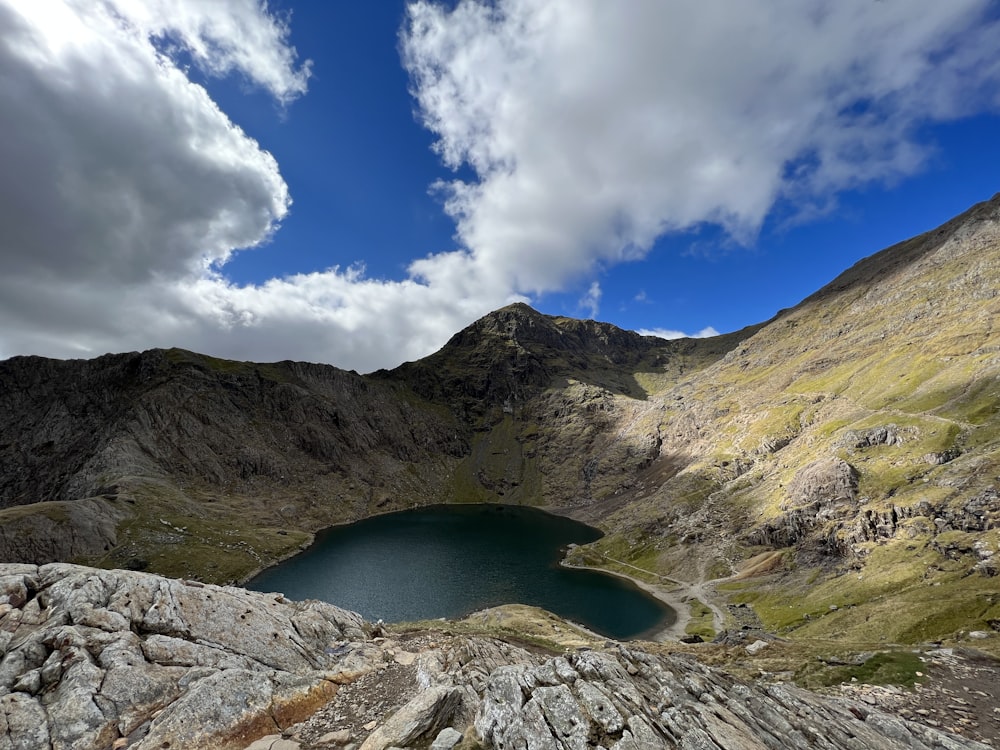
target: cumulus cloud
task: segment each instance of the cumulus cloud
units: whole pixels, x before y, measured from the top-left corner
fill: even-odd
[[[189,50],[193,58],[210,70],[227,70],[239,64],[246,75],[284,102],[303,92],[308,68],[293,69],[283,27],[250,2],[178,3],[24,1],[0,3],[0,164],[0,224],[4,225],[0,294],[5,350],[91,352],[102,336],[113,349],[131,340],[121,334],[141,322],[155,332],[160,314],[149,306],[149,289],[165,281],[200,276],[213,264],[223,263],[234,249],[255,246],[267,238],[287,211],[291,198],[274,158],[230,121],[205,92],[159,49],[166,44]],[[259,55],[251,66],[233,53],[244,37],[256,40]],[[210,11],[196,24],[194,9]]]
[[[493,4],[463,1],[453,10],[426,1],[412,4],[404,51],[425,125],[438,135],[437,150],[448,165],[470,165],[478,179],[450,183],[447,209],[458,222],[460,236],[482,261],[506,270],[523,290],[543,291],[586,269],[643,255],[660,234],[709,222],[720,224],[736,239],[749,242],[778,199],[807,200],[871,181],[894,179],[918,171],[927,155],[914,130],[927,121],[955,117],[987,104],[998,90],[997,22],[980,22],[988,0],[890,2],[797,0],[689,3],[636,0],[625,7],[600,0],[508,0]]]
[[[132,23],[109,3],[82,3],[74,9],[58,2],[33,1],[15,5],[0,4],[0,70],[0,160],[8,177],[1,182],[5,281],[9,285],[22,276],[92,277],[126,284],[193,271],[226,259],[234,248],[249,247],[263,240],[287,211],[290,199],[275,160],[229,120],[206,94],[155,49],[151,34],[167,32]],[[288,88],[277,88],[275,94],[288,95]]]
[[[362,268],[338,268],[245,286],[227,280],[224,265],[234,250],[264,244],[288,212],[292,197],[273,157],[228,118],[184,67],[190,62],[209,76],[236,75],[268,92],[282,107],[306,93],[310,71],[289,42],[289,21],[251,0],[0,0],[0,222],[5,229],[0,244],[0,356],[22,353],[90,356],[104,351],[178,345],[242,359],[303,358],[367,370],[424,355],[473,318],[508,301],[593,282],[581,305],[596,316],[600,299],[599,272],[615,263],[641,259],[659,235],[711,221],[748,243],[778,201],[807,208],[858,184],[901,178],[922,168],[928,152],[917,136],[920,126],[997,106],[1000,66],[998,22],[987,15],[989,1],[756,0],[692,3],[635,0],[626,6],[601,0],[504,0],[443,5],[422,1],[410,4],[400,44],[421,121],[438,137],[436,149],[445,165],[470,167],[475,178],[437,185],[457,226],[458,249],[413,260],[402,280],[369,279]]]
[[[685,333],[681,331],[658,328],[652,329],[640,329],[636,332],[644,336],[652,336],[669,340],[683,338],[707,338],[720,335],[720,332],[709,326],[693,334]]]

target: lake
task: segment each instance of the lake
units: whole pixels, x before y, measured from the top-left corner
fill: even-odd
[[[282,592],[291,599],[319,599],[360,613],[368,619],[390,622],[461,617],[476,610],[516,602],[541,607],[607,636],[621,640],[650,634],[674,622],[674,611],[626,580],[593,571],[568,569],[558,566],[567,546],[597,540],[602,532],[573,520],[525,507],[496,505],[451,505],[430,507],[373,517],[353,524],[330,528],[318,534],[315,543],[304,552],[260,574],[246,585],[253,590]]]

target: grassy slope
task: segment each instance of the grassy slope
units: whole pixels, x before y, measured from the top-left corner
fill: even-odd
[[[933,518],[957,510],[973,496],[997,486],[1000,469],[1000,334],[993,325],[1000,317],[1000,245],[995,201],[938,230],[890,249],[863,262],[794,309],[785,312],[706,371],[666,386],[650,400],[660,409],[664,456],[685,456],[684,469],[648,494],[633,492],[626,507],[605,521],[616,532],[594,545],[607,555],[663,573],[694,579],[731,572],[763,548],[748,546],[745,530],[777,519],[794,504],[787,491],[797,472],[817,459],[838,457],[858,471],[857,512],[891,515],[895,508],[901,518],[891,539],[852,540],[853,517],[821,521],[800,540],[797,554],[788,555],[784,572],[723,585],[739,601],[751,601],[768,627],[790,635],[908,642],[954,636],[971,629],[989,630],[988,620],[1000,618],[1000,579],[970,572],[977,560],[973,543],[1000,550],[998,531],[968,534],[953,530],[939,533]],[[899,436],[898,443],[861,446],[865,436],[886,426]],[[847,554],[839,558],[816,553],[819,540],[834,539]],[[935,464],[935,454],[952,460]]]

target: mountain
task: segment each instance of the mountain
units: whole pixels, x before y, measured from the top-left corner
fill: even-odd
[[[412,404],[399,387],[326,366],[287,362],[265,365],[224,361],[179,350],[108,355],[92,361],[59,362],[33,357],[16,357],[0,364],[0,466],[0,506],[4,507],[0,538],[4,559],[27,561],[93,557],[116,567],[151,568],[176,574],[229,581],[300,547],[316,529],[402,503],[430,502],[441,493],[439,475],[468,450],[462,428],[447,414]]]
[[[538,505],[576,516],[606,530],[604,539],[573,551],[569,561],[625,573],[733,622],[742,617],[781,635],[907,643],[991,633],[1000,623],[1000,372],[1000,200],[999,195],[936,229],[868,257],[796,306],[757,326],[710,339],[666,341],[595,322],[545,316],[520,303],[495,311],[454,336],[440,351],[424,359],[365,376],[318,364],[232,362],[174,349],[62,362],[23,356],[0,362],[0,547],[3,560],[38,563],[65,560],[222,582],[233,581],[298,550],[323,526],[424,503],[490,501]],[[980,644],[1000,651],[995,635]]]

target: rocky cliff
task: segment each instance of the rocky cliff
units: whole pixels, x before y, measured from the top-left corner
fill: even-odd
[[[228,750],[349,747],[372,750],[391,748],[514,748],[640,750],[663,748],[851,748],[980,749],[988,746],[932,727],[891,716],[865,702],[814,694],[783,682],[746,682],[681,655],[609,642],[559,654],[536,644],[530,649],[497,638],[415,630],[402,634],[384,633],[352,613],[318,602],[294,603],[280,596],[137,573],[54,565],[0,565],[0,748],[35,750],[147,750],[169,748]]]
[[[415,404],[396,384],[379,382],[327,366],[288,362],[265,365],[225,361],[177,350],[112,355],[85,362],[18,357],[0,363],[0,491],[0,559],[30,563],[88,557],[119,567],[151,567],[168,572],[218,580],[238,579],[265,562],[297,549],[316,528],[409,504],[430,502],[441,493],[441,475],[468,450],[468,432],[448,414]]]

